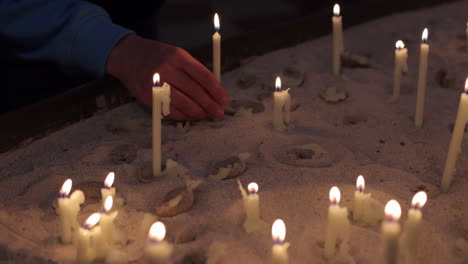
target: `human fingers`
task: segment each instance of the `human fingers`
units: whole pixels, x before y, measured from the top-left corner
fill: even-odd
[[[193,79],[198,82],[203,89],[217,102],[222,105],[226,104],[228,102],[229,98],[227,93],[220,83],[215,77],[211,71],[210,71],[203,65],[197,60],[191,56],[187,51],[181,52],[182,59],[182,63],[180,63],[180,66],[184,72],[185,72]]]
[[[185,95],[184,93],[180,92],[178,88],[176,86],[172,86],[171,89],[171,105],[173,105],[181,112],[185,115],[185,116],[190,117],[197,119],[204,119],[207,117],[207,113],[196,103],[190,98]]]
[[[170,106],[170,111],[169,118],[170,118],[177,121],[187,120],[188,118],[187,116],[173,105]]]
[[[173,80],[173,84],[182,92],[193,100],[209,114],[209,116],[216,118],[221,118],[224,114],[224,110],[223,106],[219,104],[211,97],[207,93],[199,84],[188,75],[183,72],[178,75],[178,78]]]

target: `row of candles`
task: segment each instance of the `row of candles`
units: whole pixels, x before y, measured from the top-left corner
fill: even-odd
[[[76,190],[70,195],[72,187],[72,180],[67,178],[59,192],[58,205],[58,212],[61,224],[61,241],[65,244],[74,242],[77,250],[77,263],[90,263],[96,260],[103,260],[112,246],[118,243],[118,232],[114,223],[119,211],[112,206],[116,193],[116,189],[113,185],[115,174],[111,171],[105,179],[101,194],[103,205],[100,213],[94,213],[86,219],[82,227],[78,227],[77,218],[81,206],[86,198],[81,190]],[[330,205],[328,209],[328,218],[324,251],[324,255],[328,260],[336,256],[336,245],[339,240],[346,244],[349,240],[350,228],[350,222],[348,216],[348,209],[339,205],[341,198],[341,191],[334,185],[329,192]],[[384,264],[396,264],[397,260],[401,229],[399,221],[401,214],[401,208],[397,201],[391,199],[386,205],[384,211],[385,217],[381,226]],[[422,214],[421,210],[427,200],[427,195],[423,190],[414,195],[401,239],[401,247],[404,251],[407,264],[416,264],[417,249],[420,226],[422,221]],[[166,233],[165,225],[159,221],[152,224],[149,231],[145,254],[148,262],[158,264],[166,263],[173,251],[173,245],[164,240]],[[365,187],[364,177],[361,175],[357,178],[353,204],[353,220],[357,222],[365,222],[367,216],[372,215],[371,210],[376,210],[371,207],[372,200],[371,195],[364,193]],[[282,219],[278,219],[273,222],[271,234],[274,242],[272,249],[272,259],[275,264],[288,264],[288,250],[290,243],[284,242],[286,234],[286,228]],[[248,195],[243,195],[246,219],[250,221],[261,221],[259,203],[258,184],[251,182],[248,186]]]

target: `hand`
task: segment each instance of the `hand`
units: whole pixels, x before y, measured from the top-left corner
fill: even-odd
[[[169,117],[176,120],[215,118],[215,120],[224,116],[224,106],[228,101],[228,95],[220,83],[210,71],[183,49],[160,42],[142,38],[134,34],[130,34],[123,38],[111,51],[108,57],[106,68],[106,72],[120,80],[139,101],[148,107],[152,107],[152,78],[154,73],[158,72],[161,77],[161,82],[168,82],[171,86],[171,104]]]

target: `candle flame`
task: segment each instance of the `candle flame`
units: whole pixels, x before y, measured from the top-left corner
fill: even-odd
[[[426,27],[423,31],[422,36],[422,41],[423,43],[427,43],[428,41],[428,30]]]
[[[403,49],[405,46],[404,42],[402,40],[398,40],[396,43],[396,48],[399,49]]]
[[[422,191],[421,191],[417,193],[413,196],[412,203],[412,207],[418,209],[422,209],[426,203],[427,201],[427,196],[426,192]]]
[[[286,229],[284,221],[281,219],[276,219],[273,224],[272,227],[272,238],[275,243],[281,243],[284,241],[286,234]]]
[[[217,13],[215,13],[214,18],[214,26],[216,31],[219,31],[220,29],[220,21],[219,17]]]
[[[363,192],[365,188],[365,181],[363,176],[361,175],[359,175],[357,179],[356,184],[357,189],[361,192]]]
[[[161,242],[165,237],[166,233],[166,229],[164,224],[162,222],[158,221],[154,223],[153,223],[149,231],[149,236],[148,234],[149,239],[157,242]]]
[[[468,95],[468,76],[465,82],[465,86],[464,90],[466,94],[467,93]]]
[[[335,186],[334,186],[330,189],[329,196],[330,202],[333,204],[339,204],[341,198],[341,194],[339,188]]]
[[[59,192],[60,196],[67,197],[68,197],[69,194],[71,190],[72,186],[72,181],[71,179],[67,179],[63,184]]]
[[[335,4],[333,8],[333,12],[334,16],[340,16],[340,8],[339,4]]]
[[[160,84],[160,77],[159,73],[155,73],[153,76],[153,86],[159,86]]]
[[[105,213],[109,212],[112,208],[113,204],[113,200],[112,196],[108,196],[105,200],[103,207]]]
[[[257,193],[259,188],[257,183],[253,182],[251,184],[250,182],[247,188],[249,192],[249,193],[253,194]]]
[[[100,220],[100,215],[99,213],[95,213],[90,216],[89,216],[83,225],[83,228],[88,229],[90,229],[94,227]]]
[[[278,76],[275,81],[275,89],[276,91],[280,91],[281,89],[281,84],[282,86],[281,81],[281,80],[279,76]]]
[[[104,187],[107,188],[111,188],[114,182],[115,177],[115,173],[113,172],[109,172],[104,182]]]
[[[391,200],[386,204],[384,212],[385,211],[386,218],[393,221],[398,221],[401,215],[401,208],[399,204],[396,200]]]

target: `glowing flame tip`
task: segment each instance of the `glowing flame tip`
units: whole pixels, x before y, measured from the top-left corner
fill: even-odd
[[[468,78],[467,76],[465,83],[465,88],[464,89],[465,93],[467,93],[468,95]]]
[[[341,198],[341,194],[339,188],[335,186],[334,186],[330,189],[329,196],[330,202],[334,204],[339,204]]]
[[[68,196],[71,190],[72,186],[72,181],[71,179],[67,179],[63,184],[61,188],[59,193],[62,195],[67,196]]]
[[[84,228],[89,229],[93,228],[98,222],[99,224],[100,218],[101,218],[99,213],[93,213],[92,215],[88,217],[83,226]]]
[[[166,234],[166,230],[165,226],[162,222],[158,221],[154,223],[153,223],[149,231],[149,239],[154,240],[158,242],[162,241],[165,237]]]
[[[423,31],[422,36],[422,42],[425,43],[428,41],[428,30],[426,27]]]
[[[422,191],[421,191],[417,193],[413,196],[412,203],[412,207],[415,208],[419,209],[423,208],[427,201],[427,196],[426,192]]]
[[[281,219],[276,219],[273,224],[272,227],[272,239],[276,242],[281,243],[284,241],[286,234],[286,229],[284,221]]]
[[[160,77],[159,73],[155,73],[153,76],[153,86],[159,86],[160,82]]]
[[[275,88],[277,91],[281,90],[281,86],[282,86],[280,77],[278,77],[280,76],[276,77],[275,84]]]
[[[114,182],[115,177],[115,173],[113,172],[109,172],[104,182],[104,186],[107,188],[111,188]]]
[[[335,4],[333,8],[333,14],[336,16],[340,16],[340,8],[339,4]]]
[[[361,175],[359,175],[356,181],[356,186],[358,190],[362,192],[363,190],[364,192],[365,186],[365,181],[363,176]]]
[[[103,207],[105,213],[109,212],[112,208],[113,204],[113,197],[111,196],[109,196],[105,199]]]
[[[396,48],[399,49],[403,49],[405,46],[404,42],[402,40],[398,40],[396,43]]]
[[[214,26],[216,31],[219,31],[220,27],[220,21],[219,17],[217,13],[215,13],[214,18]]]
[[[385,210],[384,209],[386,217],[392,220],[397,221],[398,221],[401,215],[401,208],[399,204],[396,200],[390,200],[387,204],[386,203]]]
[[[250,193],[255,194],[253,193],[257,193],[259,188],[257,183],[253,182],[251,184],[250,182],[247,188],[249,192]]]

